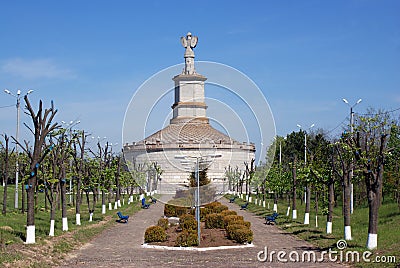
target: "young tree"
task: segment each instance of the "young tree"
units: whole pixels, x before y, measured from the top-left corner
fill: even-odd
[[[45,137],[59,125],[52,122],[57,112],[58,111],[54,109],[53,102],[50,108],[43,111],[43,105],[41,99],[37,113],[33,110],[27,95],[24,98],[26,104],[27,114],[29,114],[32,120],[34,128],[32,129],[28,127],[34,135],[34,140],[33,153],[31,150],[27,141],[25,141],[25,146],[21,146],[17,140],[13,138],[25,152],[28,156],[30,160],[30,175],[26,187],[28,203],[27,218],[27,228],[26,243],[28,244],[35,243],[35,217],[34,190],[36,187],[37,172],[41,162],[52,148],[52,145],[44,149]]]
[[[369,249],[373,249],[377,248],[378,213],[381,202],[381,194],[383,182],[384,167],[387,150],[388,127],[386,114],[378,113],[376,115],[369,117],[360,117],[357,129],[356,137],[348,141],[349,147],[350,145],[358,164],[364,177],[368,194],[369,218],[367,248]]]
[[[336,152],[337,157],[335,161],[339,167],[334,169],[335,173],[337,174],[340,179],[342,185],[343,191],[343,209],[344,231],[344,240],[352,240],[351,225],[351,211],[350,207],[351,193],[351,180],[353,176],[353,156],[351,150],[352,149],[348,146],[348,142],[350,135],[345,133],[340,140],[336,142],[334,146]]]
[[[4,185],[3,201],[2,214],[5,215],[7,211],[7,189],[8,179],[9,159],[9,137],[6,135],[4,135],[5,144],[4,147],[4,159],[3,176],[3,187]]]
[[[76,216],[76,225],[81,225],[80,209],[82,201],[81,199],[81,195],[82,179],[85,173],[84,169],[85,161],[84,156],[85,158],[85,147],[86,143],[87,135],[85,135],[85,130],[74,134],[74,141],[72,144],[73,147],[72,154],[75,170],[76,192],[75,212]],[[79,146],[79,151],[77,150]]]
[[[389,152],[386,158],[384,174],[385,180],[383,187],[382,193],[391,194],[393,195],[393,198],[397,203],[400,210],[400,128],[399,124],[393,121],[390,128],[390,135],[387,146]]]

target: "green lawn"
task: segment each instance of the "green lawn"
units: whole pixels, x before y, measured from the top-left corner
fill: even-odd
[[[19,252],[10,249],[17,245],[22,245],[26,247],[34,247],[42,245],[54,238],[48,236],[50,225],[50,212],[45,210],[44,199],[44,193],[38,193],[38,208],[35,215],[36,245],[24,245],[26,233],[26,213],[22,214],[20,209],[14,209],[14,185],[9,185],[8,189],[7,208],[7,215],[0,214],[0,265],[20,259],[29,258]],[[68,232],[72,233],[72,239],[65,240],[61,239],[57,241],[52,250],[54,251],[48,253],[53,255],[66,253],[74,248],[74,246],[84,243],[106,228],[115,223],[117,210],[109,211],[107,206],[107,212],[103,216],[101,213],[101,198],[97,203],[92,222],[89,222],[89,215],[86,203],[86,198],[84,194],[81,209],[81,226],[76,226],[75,213],[75,206],[68,204]],[[125,205],[118,209],[124,214],[132,214],[140,209],[139,201],[135,201],[134,205],[127,205],[128,196],[125,194]],[[61,210],[56,210],[55,238],[63,234],[61,216]],[[0,204],[2,209],[3,192],[4,188],[0,185]],[[43,267],[43,265],[32,260],[32,265],[29,267]],[[106,219],[109,219],[107,223],[98,226],[95,224]],[[69,196],[66,201],[69,202]],[[21,192],[18,196],[21,197]]]
[[[334,208],[333,225],[333,234],[326,235],[326,216],[320,214],[318,217],[318,227],[315,227],[315,213],[313,210],[314,202],[311,203],[310,224],[307,226],[303,225],[305,208],[304,203],[300,205],[300,200],[297,200],[297,220],[292,220],[292,215],[286,216],[287,208],[287,201],[278,200],[278,210],[279,216],[277,220],[278,227],[303,239],[308,241],[317,246],[321,249],[328,250],[329,248],[336,249],[336,242],[344,237],[344,229],[341,204]],[[396,203],[392,202],[385,202],[381,207],[379,211],[378,242],[378,249],[373,251],[374,256],[396,256],[396,260],[399,265],[400,261],[400,211]],[[353,241],[347,241],[348,250],[362,252],[366,251],[366,244],[368,233],[368,207],[356,207],[351,218],[351,222]],[[250,203],[247,210],[263,217],[273,213],[273,199],[265,201],[270,203],[270,209],[260,206]],[[356,267],[395,267],[395,264],[369,263],[355,264]],[[239,205],[243,205],[246,201],[238,198],[234,201]],[[226,195],[228,199],[234,195]]]

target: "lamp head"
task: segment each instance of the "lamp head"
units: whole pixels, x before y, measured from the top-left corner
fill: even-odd
[[[3,91],[7,94],[11,94],[11,92],[7,89],[6,89]]]
[[[32,93],[34,90],[30,89],[29,91],[28,89],[27,95]]]
[[[301,125],[299,124],[297,124],[297,127],[301,128]]]
[[[17,90],[17,95],[19,96],[21,94],[21,90]]]
[[[347,104],[348,104],[348,103],[347,99],[343,98],[342,101]]]
[[[362,100],[361,97],[357,102],[358,105]]]

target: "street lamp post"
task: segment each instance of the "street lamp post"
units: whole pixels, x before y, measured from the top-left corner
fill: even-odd
[[[310,206],[310,202],[308,202],[309,197],[309,191],[308,184],[306,181],[305,193],[304,197],[304,201],[306,206],[305,218],[304,219],[304,224],[309,224],[309,218]],[[307,134],[305,131],[304,138],[304,165],[306,168],[307,160]],[[315,126],[315,124],[311,124],[309,128],[309,130]],[[299,127],[301,131],[301,125],[297,124],[297,127]]]
[[[19,134],[20,111],[21,90],[17,90],[17,94],[15,95],[12,93],[7,89],[5,89],[4,92],[16,98],[17,102],[16,105],[17,111],[17,115],[16,136],[16,144],[15,148],[16,154],[16,163],[15,184],[15,201],[14,205],[15,209],[18,209],[18,196],[19,170],[19,154],[18,150]],[[27,92],[24,96],[25,96],[33,92],[30,88]]]
[[[222,156],[223,155],[217,154],[212,154],[214,155],[198,156],[189,156],[181,155],[175,156],[175,158],[180,159],[185,159],[189,158],[196,159],[195,166],[195,175],[196,183],[195,204],[195,215],[197,223],[197,231],[198,245],[200,245],[201,238],[201,234],[200,209],[200,188],[199,175],[200,167],[199,169],[199,164],[203,162],[206,162],[206,158],[210,157],[211,158],[218,158]]]
[[[353,135],[353,131],[354,131],[353,127],[354,123],[354,115],[353,108],[361,102],[362,101],[361,97],[354,105],[351,106],[347,100],[348,99],[343,98],[342,101],[350,107],[350,135]],[[349,176],[350,178],[350,189],[351,193],[350,200],[350,213],[353,214],[354,203],[353,186],[352,180],[353,176],[353,166],[352,164]]]
[[[78,120],[76,121],[71,121],[68,123],[64,122],[66,121],[61,121],[61,123],[65,125],[65,129],[68,130],[70,138],[71,140],[72,138],[72,127],[73,127],[81,122],[82,121]],[[69,190],[69,203],[72,204],[73,200],[72,180],[73,179],[72,175],[70,179]]]

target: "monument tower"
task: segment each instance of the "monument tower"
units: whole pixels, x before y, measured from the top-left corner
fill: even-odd
[[[178,155],[184,155],[196,157],[218,154],[222,157],[214,159],[208,167],[208,176],[214,184],[222,186],[225,176],[225,169],[229,166],[234,168],[238,167],[242,172],[244,168],[243,162],[250,162],[255,156],[255,144],[241,143],[212,127],[206,114],[207,106],[205,102],[205,85],[206,77],[196,72],[194,57],[195,59],[194,49],[198,42],[198,38],[189,32],[185,37],[181,37],[181,43],[185,50],[184,55],[185,65],[181,73],[172,78],[175,84],[174,91],[173,115],[169,125],[144,139],[124,146],[124,156],[127,161],[134,164],[142,164],[156,162],[162,169],[162,188],[155,184],[149,184],[145,185],[147,191],[158,190],[173,193],[179,186],[188,182],[189,173],[183,169],[180,160],[175,157]]]

